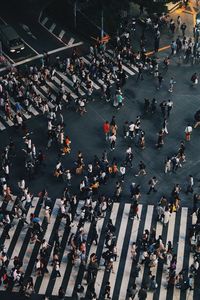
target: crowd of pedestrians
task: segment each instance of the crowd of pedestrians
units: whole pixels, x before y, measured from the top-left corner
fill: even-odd
[[[20,286],[20,290],[28,299],[34,291],[34,277],[39,277],[49,273],[49,265],[53,267],[52,278],[63,277],[60,270],[62,261],[61,237],[58,230],[54,232],[53,241],[50,245],[44,236],[52,219],[54,204],[45,187],[40,193],[36,204],[43,212],[43,220],[36,214],[32,212],[34,195],[28,186],[29,180],[34,180],[34,174],[45,165],[45,161],[51,147],[56,149],[58,158],[51,174],[54,179],[64,183],[65,187],[60,196],[59,209],[56,216],[63,225],[68,235],[68,258],[72,266],[82,266],[86,277],[87,287],[83,286],[81,281],[76,287],[77,296],[85,293],[86,299],[97,299],[95,282],[99,269],[99,260],[103,259],[106,271],[114,273],[118,253],[116,237],[116,228],[111,219],[105,218],[112,209],[113,203],[121,201],[126,175],[135,167],[134,181],[130,183],[131,219],[140,221],[139,206],[144,191],[148,196],[159,191],[159,178],[150,175],[146,161],[135,159],[135,148],[141,152],[147,148],[146,137],[149,133],[144,130],[143,116],[156,114],[160,116],[160,126],[155,133],[155,152],[164,147],[166,137],[169,133],[168,126],[174,105],[171,97],[177,80],[171,77],[168,85],[169,97],[165,100],[144,98],[142,114],[125,121],[122,127],[118,123],[117,116],[113,115],[111,119],[103,122],[101,129],[106,148],[100,156],[95,154],[88,164],[88,156],[79,150],[73,168],[65,168],[63,160],[64,155],[71,155],[73,147],[62,112],[66,108],[82,115],[87,114],[87,105],[98,97],[94,88],[97,83],[101,85],[99,97],[104,105],[110,102],[117,110],[127,103],[122,91],[128,77],[124,64],[128,65],[137,71],[136,85],[150,75],[156,81],[155,89],[160,91],[165,76],[170,66],[171,57],[178,54],[185,63],[199,63],[199,47],[192,37],[187,38],[187,26],[178,15],[176,22],[165,17],[147,20],[140,43],[140,52],[133,51],[131,44],[131,34],[127,29],[116,39],[112,54],[107,52],[104,43],[99,42],[90,48],[89,58],[85,59],[79,55],[78,50],[74,50],[70,58],[62,60],[58,57],[53,65],[46,54],[39,67],[35,65],[23,70],[15,70],[1,77],[0,84],[0,110],[7,121],[12,121],[17,131],[21,132],[23,136],[20,141],[24,158],[25,175],[16,183],[17,197],[13,196],[10,178],[17,147],[11,137],[8,145],[1,151],[1,187],[2,201],[0,209],[0,224],[2,231],[0,242],[0,284],[10,291],[15,286]],[[176,273],[177,254],[174,250],[173,240],[164,245],[162,234],[157,238],[155,229],[151,230],[146,229],[131,246],[131,254],[135,270],[131,285],[127,291],[129,299],[134,299],[137,294],[139,299],[146,299],[149,291],[154,292],[159,287],[153,272],[161,262],[167,272],[168,280],[166,288],[188,289],[193,290],[195,281],[200,273],[200,211],[198,207],[199,194],[194,192],[195,182],[193,174],[188,174],[186,189],[182,183],[175,183],[168,195],[162,195],[155,205],[157,212],[157,221],[167,226],[173,213],[179,213],[181,206],[181,193],[191,194],[193,198],[191,217],[196,220],[192,223],[188,241],[194,258],[188,273],[184,269]],[[5,245],[10,238],[10,232],[13,226],[28,227],[28,243],[39,245],[34,272],[28,276],[23,271],[23,258],[18,256],[11,258]],[[162,175],[175,173],[187,163],[187,144],[191,139],[193,130],[200,124],[200,115],[197,111],[195,115],[195,125],[187,123],[177,149],[173,149],[174,154],[163,159]],[[172,34],[178,37],[171,42],[171,54],[160,64],[156,57],[147,56],[145,34],[151,25],[155,39],[155,54],[158,50],[161,31],[163,26],[167,26]],[[26,120],[33,111],[36,106],[46,118],[46,150],[42,151],[34,142],[34,135],[28,126]],[[95,252],[89,253],[88,248],[93,244],[98,246],[99,236],[97,228],[102,219],[106,221],[105,236],[104,241],[106,249],[99,258]],[[122,137],[127,145],[121,162],[115,154]],[[111,282],[107,281],[101,293],[104,298],[111,299]],[[139,286],[137,279],[144,265],[148,270],[148,275]],[[113,181],[115,182],[112,192],[108,194],[102,191],[103,187]],[[198,84],[198,74],[194,72],[188,80],[194,86]],[[141,186],[136,179],[143,176],[148,177],[148,182]],[[64,300],[65,290],[61,285],[57,296]],[[73,185],[75,178],[79,180],[79,186],[74,194]],[[91,223],[91,229],[88,233],[84,227],[85,222]],[[47,81],[49,86],[44,97],[41,91],[46,85]],[[77,208],[81,200],[83,202],[77,215]],[[110,158],[110,150],[114,156]],[[70,87],[66,85],[66,79]]]

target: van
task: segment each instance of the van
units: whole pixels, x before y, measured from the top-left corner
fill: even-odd
[[[5,47],[9,52],[14,53],[18,53],[24,49],[24,44],[22,40],[12,26],[8,25],[0,25],[0,39],[2,43],[3,47]]]

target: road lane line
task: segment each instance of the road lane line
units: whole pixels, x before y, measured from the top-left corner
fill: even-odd
[[[56,24],[54,22],[49,29],[50,32],[52,33],[56,26]]]
[[[44,25],[47,23],[48,19],[46,16],[45,19],[40,23]]]
[[[34,52],[38,55],[40,54],[32,47],[26,42],[25,41],[25,40],[21,38],[22,41]]]
[[[59,34],[59,38],[62,39],[65,33],[65,30],[61,30],[61,32]]]

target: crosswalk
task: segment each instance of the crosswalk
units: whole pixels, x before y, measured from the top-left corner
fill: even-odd
[[[188,233],[193,220],[187,207],[182,207],[178,213],[173,212],[170,217],[169,223],[165,226],[161,223],[157,222],[156,213],[156,208],[152,205],[139,205],[138,219],[133,219],[131,213],[131,203],[120,203],[113,203],[112,209],[106,212],[105,217],[100,218],[97,222],[98,242],[98,246],[90,243],[91,227],[91,222],[85,221],[83,228],[86,235],[87,255],[88,261],[91,254],[95,253],[97,257],[99,266],[95,283],[95,290],[97,295],[97,299],[102,299],[106,282],[110,281],[111,287],[111,299],[122,300],[128,299],[127,291],[133,283],[135,264],[131,256],[131,247],[133,242],[137,242],[139,247],[139,242],[145,229],[151,230],[155,229],[157,239],[161,234],[165,247],[170,240],[172,242],[174,251],[177,255],[177,274],[183,269],[189,273],[189,268],[193,261],[192,253],[190,253],[188,237]],[[44,213],[44,209],[39,202],[39,198],[34,196],[32,206],[28,210],[28,214],[33,213],[39,217],[43,230],[43,238],[47,241],[50,246],[47,256],[49,273],[39,277],[36,276],[34,267],[36,259],[39,254],[40,246],[40,242],[30,243],[30,232],[29,225],[23,225],[15,219],[13,223],[14,225],[10,231],[10,239],[5,239],[2,229],[0,232],[0,244],[4,244],[7,250],[7,254],[11,259],[8,266],[9,271],[13,267],[12,258],[17,255],[23,262],[22,269],[26,277],[32,276],[34,281],[34,289],[37,294],[45,294],[58,295],[58,291],[61,285],[65,289],[67,297],[73,297],[78,283],[83,286],[84,290],[81,296],[86,299],[87,287],[85,277],[87,270],[78,262],[73,265],[68,257],[70,250],[69,239],[72,233],[76,234],[81,211],[84,204],[84,200],[79,200],[76,208],[76,212],[70,230],[66,228],[65,222],[59,218],[60,199],[55,200],[51,215],[49,224],[45,223]],[[167,266],[160,259],[158,265],[152,269],[152,275],[155,275],[158,287],[154,293],[148,291],[147,300],[169,300],[173,299],[180,300],[189,300],[194,299],[195,291],[191,290],[183,291],[174,287],[174,289],[166,289],[167,283]],[[113,270],[108,272],[104,266],[104,262],[102,255],[107,249],[105,245],[106,225],[109,219],[111,219],[116,228],[115,232],[117,249],[117,258],[114,264]],[[61,265],[60,269],[61,277],[54,278],[53,266],[51,266],[54,238],[54,234],[57,230],[61,239]],[[141,265],[141,269],[138,276],[134,282],[139,286],[145,282],[147,273],[149,269],[146,265]],[[13,196],[13,202],[8,206],[11,211],[15,199]],[[19,287],[13,286],[12,291],[18,291]],[[0,285],[0,290],[4,290],[4,286]]]
[[[55,106],[55,102],[56,96],[59,92],[60,86],[62,82],[66,92],[71,94],[71,95],[74,100],[78,98],[78,96],[74,90],[72,78],[71,74],[68,72],[63,73],[59,71],[55,71],[55,72],[51,79],[46,80],[42,85],[36,82],[34,84],[34,90],[37,95],[39,95],[46,100],[48,105],[49,109],[53,109]],[[11,95],[10,97],[11,113],[12,119],[6,118],[5,114],[0,109],[0,131],[2,131],[9,127],[13,127],[14,125],[13,117],[14,117],[16,109],[15,110],[16,100]],[[22,108],[23,108],[21,112],[25,120],[29,120],[30,118],[38,116],[42,114],[43,112],[42,108],[37,106],[37,103],[31,102],[28,108],[24,107],[22,103]],[[123,61],[122,67],[126,73],[127,77],[135,75],[138,71],[137,67],[130,65],[128,62],[124,63]],[[102,79],[96,79],[92,78],[93,87],[95,91],[100,91],[103,81]],[[91,55],[85,55],[87,56],[81,57],[83,61],[89,70],[91,63]],[[82,82],[80,87],[79,92],[81,96],[85,96],[87,92],[86,83]],[[111,49],[107,49],[105,53],[106,56],[115,60],[114,53]],[[111,78],[111,84],[114,84],[115,80],[114,78]],[[104,75],[106,75],[107,69],[106,71],[106,67],[103,71]],[[48,91],[51,91],[50,98],[49,97]],[[77,79],[81,82],[80,77],[79,79],[77,75]],[[46,22],[47,20],[45,19],[42,21]],[[25,90],[27,88],[24,86]]]

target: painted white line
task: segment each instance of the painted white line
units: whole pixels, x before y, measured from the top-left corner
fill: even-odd
[[[176,214],[174,211],[171,215],[168,225],[168,229],[167,234],[166,245],[170,240],[173,246],[174,232],[175,226]],[[167,275],[168,275],[164,269],[163,269],[161,282],[159,296],[159,300],[165,300],[167,296],[167,288],[166,290],[167,284]],[[170,266],[166,266],[166,268],[168,267]]]
[[[12,255],[13,259],[15,256],[19,256],[19,253],[24,242],[26,235],[27,232],[30,227],[26,224],[22,229],[20,233],[19,237],[17,241],[13,252]],[[37,203],[39,199],[39,197],[34,197],[31,204],[35,206],[33,207],[30,206],[28,210],[27,215],[28,216],[35,211]],[[12,241],[12,239],[14,235],[15,230],[12,230],[10,236],[10,244]],[[7,244],[7,239],[5,243],[6,249],[10,248],[9,247],[9,242]],[[8,265],[8,269],[10,266],[10,270],[12,268],[11,264],[11,260],[10,260]],[[16,227],[17,229],[17,226]]]
[[[79,42],[77,43],[76,43],[70,46],[66,46],[52,50],[48,52],[49,55],[59,52],[63,51],[67,49],[74,48],[72,47],[77,47],[83,44],[83,42]],[[23,60],[13,64],[13,67],[21,65],[32,61],[43,57],[45,55],[41,54],[39,54],[34,56]],[[0,72],[2,72],[8,69],[8,67],[4,67],[0,69]]]
[[[126,63],[127,64],[129,68],[133,69],[134,71],[138,73],[138,68],[137,67],[130,64]],[[114,56],[114,51],[110,49],[107,49],[109,50],[105,50]],[[134,72],[134,74],[135,74],[135,73]]]
[[[161,236],[162,236],[163,226],[163,224],[161,222],[157,221],[156,228],[156,239],[160,238],[158,237]],[[149,291],[147,295],[147,300],[153,300],[154,294],[152,291]],[[153,268],[152,269],[152,275],[156,276],[158,265],[157,265]]]
[[[49,29],[50,32],[52,33],[56,26],[56,24],[54,22]]]
[[[72,98],[76,99],[79,97],[74,93],[73,93],[71,89],[69,89],[64,83],[65,90],[69,93],[71,94]],[[57,83],[59,86],[61,84],[61,80],[57,77],[58,76],[60,75],[56,73],[58,72],[56,72],[54,76],[51,78],[51,79]],[[58,75],[56,76],[55,75],[56,75]]]
[[[69,246],[67,242],[66,244],[66,248],[63,254],[60,266],[60,271],[61,277],[57,277],[55,280],[54,289],[53,287],[52,295],[58,295],[59,288],[61,285],[65,272],[66,269],[69,263],[68,254],[70,250],[70,244]],[[83,200],[79,200],[75,216],[73,222],[73,227],[72,227],[69,235],[67,241],[68,241],[72,233],[76,233],[80,217],[81,210],[82,206],[83,208],[84,202]],[[43,290],[44,292],[44,286],[42,289],[42,286],[39,292],[40,294]]]
[[[32,104],[30,104],[28,108],[29,113],[30,112],[35,116],[39,115],[38,111],[34,108]]]
[[[6,128],[0,121],[0,130],[2,131],[6,129]]]
[[[50,224],[48,224],[45,234],[43,238],[44,239],[49,243],[50,236],[52,232],[56,219],[58,214],[60,199],[56,199],[52,212],[50,218]],[[26,254],[23,259],[23,264],[22,268],[24,272],[25,273],[28,266],[30,259],[31,261],[33,251],[36,245],[36,243],[32,244],[29,243],[28,247],[30,247],[30,248],[26,250]],[[41,219],[41,223],[44,219],[44,215],[45,213],[44,208],[41,207],[41,209],[38,217]],[[33,269],[34,271],[34,268]]]
[[[177,259],[176,274],[178,275],[181,270],[182,272],[183,267],[184,257],[185,243],[186,235],[187,219],[188,209],[187,207],[183,207],[181,210],[180,230],[179,233],[178,249],[177,254]],[[178,300],[181,299],[181,290],[174,287],[174,289],[173,298]]]
[[[57,71],[57,73],[61,76],[59,77],[63,77],[61,78],[72,87],[74,86],[73,82],[65,75],[62,73]],[[82,97],[83,96],[85,95],[85,92],[81,91],[83,90],[79,88],[79,91]]]
[[[137,241],[138,232],[139,226],[139,220],[134,220],[132,225],[132,229],[130,239],[129,246],[127,254],[126,262],[125,264],[123,276],[119,293],[119,299],[122,300],[126,299],[126,297],[128,286],[130,275],[131,270],[133,261],[131,255],[131,253],[132,243]],[[139,210],[138,215],[140,220],[141,215],[142,207],[142,206],[143,205],[139,205]]]
[[[1,52],[3,53],[3,57],[4,55],[10,62],[15,63],[7,54],[4,53],[6,52]]]
[[[68,297],[72,297],[73,291],[75,286],[76,278],[77,278],[80,266],[80,263],[78,266],[74,265],[73,266],[71,271],[70,276],[67,287],[66,294],[64,294]],[[86,221],[84,224],[84,231],[88,238],[89,229],[90,231],[91,222]]]
[[[45,25],[47,23],[48,19],[46,16],[45,19],[40,23],[43,25]]]
[[[14,123],[9,119],[7,119],[5,115],[0,111],[0,115],[5,121],[8,125],[9,127],[10,125],[10,127],[14,125]]]
[[[99,265],[99,269],[96,277],[95,284],[95,290],[97,295],[97,299],[100,293],[101,287],[103,280],[105,271],[105,267],[100,266],[100,263]],[[116,226],[117,220],[117,216],[119,208],[119,203],[115,203],[117,202],[113,203],[112,213],[111,214],[110,218],[112,221],[114,226]]]
[[[83,42],[80,42],[76,43],[72,45],[66,45],[65,43],[66,46],[52,50],[47,53],[49,54],[53,54],[67,49],[79,46],[83,44]]]
[[[144,229],[145,230],[147,229],[149,232],[151,229],[151,225],[153,216],[153,212],[154,206],[152,205],[148,205],[147,210],[145,222]],[[139,277],[136,278],[136,284],[139,286],[141,286],[142,281],[144,273],[144,265],[142,265],[141,270],[139,274]]]
[[[22,39],[21,39],[30,49],[38,55],[40,54],[32,47],[26,42]]]
[[[132,76],[136,74],[128,68],[123,64],[122,65],[122,69],[130,75]],[[108,58],[113,59],[113,57],[109,54],[105,52],[105,54]]]
[[[111,290],[110,297],[113,298],[113,295],[114,289],[117,283],[116,280],[120,262],[123,248],[123,245],[127,228],[128,221],[131,204],[125,204],[125,208],[124,209],[122,218],[120,224],[120,228],[117,241],[117,253],[118,257],[116,262],[114,262],[114,266],[113,271],[115,272],[110,272],[110,277],[108,281],[110,281],[111,286]],[[129,279],[128,277],[127,280]]]
[[[63,44],[66,46],[68,45],[61,40],[63,39],[61,39],[56,35],[52,32],[45,26],[41,23],[39,22],[40,25],[51,34],[58,40]]]
[[[186,299],[189,300],[193,300],[194,298],[194,291],[189,289],[188,288],[187,293]],[[194,256],[193,252],[190,251],[189,262],[189,266],[187,267],[191,268],[190,267],[194,261]],[[197,217],[196,213],[193,213],[192,218],[192,225],[195,225],[197,222]]]
[[[61,30],[61,32],[59,34],[59,38],[62,39],[65,33],[65,30]]]
[[[68,45],[72,45],[75,40],[74,38],[70,38],[69,43],[68,41]]]

